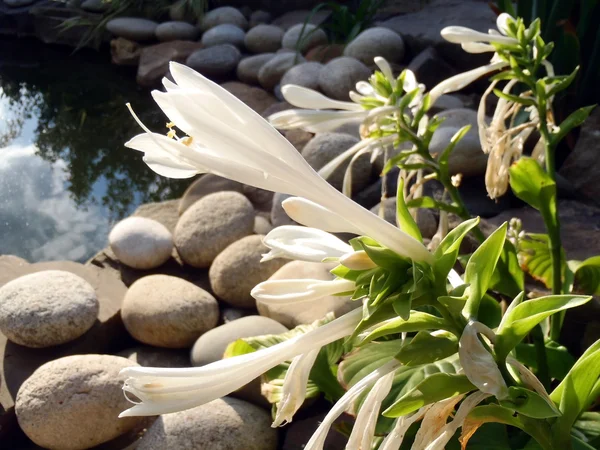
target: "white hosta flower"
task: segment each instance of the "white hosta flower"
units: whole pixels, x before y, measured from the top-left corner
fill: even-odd
[[[393,383],[395,372],[392,372],[380,378],[375,384],[365,399],[356,418],[353,428],[345,450],[354,450],[371,449],[378,417],[382,402],[390,392]]]
[[[277,412],[272,427],[277,427],[285,423],[290,423],[294,415],[302,405],[305,399],[306,393],[306,388],[310,373],[313,366],[319,353],[320,347],[305,354],[296,356],[292,361],[284,379],[283,386],[282,398],[277,404]]]
[[[463,426],[464,422],[471,410],[491,395],[481,392],[475,392],[467,397],[460,405],[452,421],[444,425],[437,436],[425,447],[425,450],[443,450],[459,428]]]
[[[131,139],[126,146],[144,152],[144,159],[153,170],[162,175],[177,178],[192,177],[195,173],[208,172],[246,184],[269,190],[303,197],[319,204],[351,222],[362,233],[366,234],[399,254],[418,261],[432,262],[432,256],[422,244],[360,206],[339,192],[318,175],[299,153],[283,136],[261,117],[242,102],[222,88],[186,66],[171,62],[170,67],[175,84],[167,79],[162,80],[168,92],[153,91],[153,97],[169,118],[187,137],[179,139],[153,133],[140,123],[146,132]]]
[[[465,396],[462,394],[432,404],[427,410],[420,427],[415,437],[411,450],[425,450],[430,443],[435,439],[444,428],[448,418],[456,405]]]
[[[363,119],[367,118],[368,112],[364,110],[360,111],[341,111],[319,110],[290,109],[279,112],[269,116],[269,122],[275,127],[282,130],[301,129],[313,133],[317,133],[331,131],[339,127],[348,123],[355,123],[357,128]]]
[[[494,332],[482,323],[470,320],[464,330],[459,342],[459,354],[460,362],[465,374],[471,383],[478,387],[482,392],[493,395],[498,399],[502,399],[508,397],[508,388],[494,358],[480,340],[479,335],[480,333],[486,336],[492,343],[496,340]]]
[[[349,102],[336,100],[327,97],[321,93],[308,88],[296,85],[284,85],[281,89],[282,95],[286,101],[296,107],[310,109],[335,109],[351,111],[363,111],[362,106],[353,102]]]
[[[377,266],[370,258],[364,250],[360,250],[343,255],[339,260],[340,264],[352,270],[366,270],[371,269],[377,267]]]
[[[426,405],[415,412],[411,414],[399,417],[396,421],[392,430],[384,439],[380,445],[379,450],[399,450],[406,433],[412,424],[422,419],[432,405]]]
[[[319,229],[299,226],[280,226],[269,232],[263,239],[263,244],[270,248],[270,252],[263,255],[261,262],[270,260],[276,258],[285,258],[313,262],[321,262],[326,258],[338,258],[352,251],[352,247],[333,235]]]
[[[466,27],[456,26],[445,27],[441,32],[442,37],[448,41],[454,43],[496,43],[512,45],[518,44],[518,40],[508,35],[508,24],[515,21],[508,13],[501,13],[498,17],[496,22],[499,33],[495,30],[489,30],[488,34],[476,31]],[[492,47],[491,51],[495,51]]]
[[[283,304],[298,303],[317,300],[324,297],[352,292],[356,289],[355,283],[349,280],[339,279],[328,281],[312,279],[289,279],[285,280],[270,280],[260,283],[253,288],[251,292],[251,296],[265,304]]]
[[[165,368],[130,367],[122,370],[121,374],[127,377],[123,390],[141,400],[135,406],[121,413],[119,417],[160,415],[180,411],[198,406],[226,395],[238,389],[270,369],[301,354],[305,354],[351,334],[362,318],[361,309],[355,310],[305,334],[299,335],[281,343],[252,353],[218,361],[202,367],[173,369]]]
[[[367,389],[381,378],[393,372],[400,367],[400,363],[396,360],[392,360],[372,372],[354,385],[335,403],[323,420],[303,450],[323,450],[325,440],[330,429],[336,419],[347,410],[356,399]]]
[[[442,95],[460,90],[483,76],[495,71],[507,67],[509,64],[503,61],[497,61],[459,74],[449,78],[441,82],[432,89],[429,92],[432,104]]]

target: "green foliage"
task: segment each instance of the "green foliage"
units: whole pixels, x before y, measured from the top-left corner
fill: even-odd
[[[467,318],[476,318],[481,300],[486,292],[492,279],[496,266],[504,247],[507,228],[507,224],[505,223],[492,233],[471,256],[466,266],[464,280],[469,286],[466,292],[467,300],[463,310],[463,315]]]
[[[463,374],[447,373],[440,372],[435,374],[430,375],[401,397],[384,412],[385,417],[397,417],[405,415],[417,410],[423,406],[475,390],[477,389]]]
[[[540,419],[546,419],[559,416],[560,413],[554,404],[548,399],[530,390],[521,387],[511,386],[509,389],[508,398],[499,401],[500,405],[511,409],[521,414],[531,418]]]
[[[328,35],[330,42],[335,43],[346,44],[353,40],[360,33],[370,26],[377,11],[383,4],[386,0],[358,0],[358,5],[354,8],[350,6],[330,1],[321,3],[314,7],[306,21],[305,26],[315,13],[321,10],[327,10],[332,11],[325,23],[319,25]],[[301,33],[301,41],[309,36],[310,32],[306,34]],[[302,44],[300,43],[300,49]]]
[[[543,40],[547,42],[552,41],[556,44],[550,61],[554,64],[557,74],[572,74],[578,66],[582,66],[578,79],[569,81],[564,88],[569,88],[566,92],[567,109],[571,109],[570,103],[576,108],[585,103],[600,103],[600,88],[591,81],[600,78],[600,3],[596,0],[558,0],[550,2],[546,1],[518,0],[516,11],[510,1],[500,0],[497,3],[500,10],[523,18],[526,25],[530,24],[535,18],[540,19],[540,29]]]
[[[600,295],[600,256],[595,256],[587,259],[582,262],[573,261],[569,261],[569,268],[573,271],[578,291],[595,295]]]
[[[560,311],[579,306],[588,302],[592,298],[572,295],[552,295],[522,302],[510,310],[506,312],[496,332],[496,342],[494,347],[498,358],[502,361],[514,347],[538,324],[546,318]]]
[[[401,230],[415,238],[420,242],[424,242],[421,233],[404,200],[404,179],[399,178],[396,199],[397,208],[396,215],[398,224]]]

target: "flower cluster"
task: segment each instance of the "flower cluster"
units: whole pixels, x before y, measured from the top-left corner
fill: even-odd
[[[399,188],[396,228],[331,187],[273,127],[231,94],[187,67],[172,62],[171,73],[175,82],[164,79],[166,92],[152,92],[155,100],[173,123],[168,136],[153,133],[140,123],[145,132],[125,144],[144,153],[144,161],[160,175],[184,178],[206,171],[257,187],[293,195],[282,204],[289,217],[303,225],[276,228],[263,239],[270,250],[263,259],[286,258],[315,262],[336,261],[332,281],[292,279],[262,282],[251,291],[255,298],[276,304],[313,301],[329,295],[350,296],[359,307],[340,317],[311,325],[271,344],[201,367],[181,369],[130,367],[122,371],[127,377],[123,390],[135,405],[120,416],[165,414],[197,406],[233,392],[268,371],[289,361],[282,380],[271,380],[269,389],[278,390],[274,427],[291,421],[305,399],[311,373],[320,353],[341,340],[346,351],[336,373],[345,390],[304,448],[320,450],[335,419],[348,410],[357,415],[347,449],[370,449],[383,428],[386,435],[379,448],[398,450],[411,423],[423,420],[412,449],[442,449],[482,402],[496,402],[516,413],[544,419],[558,415],[550,397],[530,371],[510,359],[509,354],[531,328],[548,316],[535,313],[537,304],[551,304],[555,312],[587,302],[589,297],[563,296],[540,298],[522,305],[517,297],[501,322],[487,323],[479,317],[480,305],[491,300],[486,294],[504,246],[507,226],[500,227],[468,259],[463,280],[453,269],[463,237],[478,224],[478,219],[468,220],[440,238],[435,253],[428,252]],[[346,107],[342,112],[315,112],[292,119],[311,127],[353,116],[373,121],[380,130],[391,113],[404,126],[389,135],[406,136],[417,148],[423,142],[413,130],[426,118],[427,96],[407,73],[395,80],[380,59],[381,77],[353,99],[365,103],[381,94],[381,89],[391,89],[386,101],[402,91],[401,99],[381,108],[378,114],[334,103],[319,94],[291,89],[297,93],[296,104],[319,104],[324,107]],[[354,361],[365,352],[376,356],[356,373]],[[329,233],[348,232],[359,236],[346,243]],[[174,126],[187,135],[179,139]],[[447,420],[460,402],[453,421]]]

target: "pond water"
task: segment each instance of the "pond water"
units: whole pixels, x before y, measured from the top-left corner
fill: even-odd
[[[148,91],[135,85],[135,70],[111,65],[108,50],[73,52],[68,48],[46,46],[36,41],[0,39],[0,254],[14,254],[32,262],[62,259],[84,261],[106,245],[111,225],[131,212],[141,203],[179,197],[189,182],[162,178],[150,171],[142,161],[140,153],[125,148],[123,143],[140,131],[124,105],[129,101],[143,121],[157,131],[165,131],[165,118],[153,102]]]

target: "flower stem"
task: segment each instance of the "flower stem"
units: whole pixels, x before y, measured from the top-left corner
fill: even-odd
[[[560,232],[560,225],[558,213],[558,200],[556,194],[550,201],[555,204],[549,206],[552,216],[550,219],[544,217],[545,226],[549,237],[549,248],[551,256],[552,268],[552,290],[553,294],[562,294],[562,248]],[[544,141],[545,149],[545,158],[546,170],[551,179],[556,182],[555,157],[556,145],[550,135],[547,124],[546,117],[546,111],[540,111],[540,132]],[[551,317],[550,338],[558,342],[564,317],[564,312],[560,312]]]

